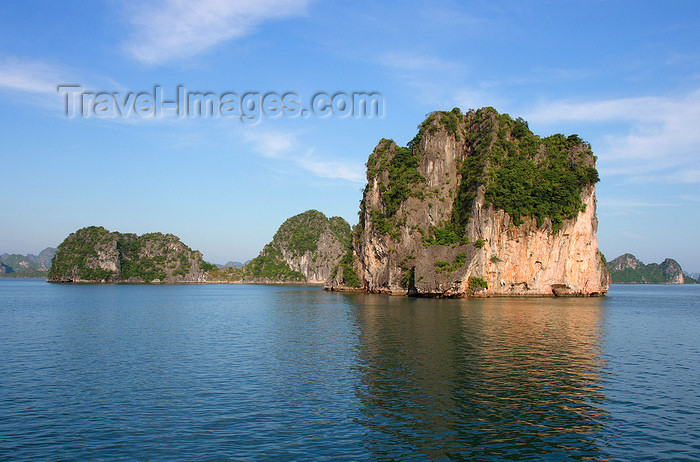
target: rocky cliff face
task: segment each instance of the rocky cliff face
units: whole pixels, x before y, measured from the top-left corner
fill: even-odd
[[[681,266],[674,259],[667,258],[660,265],[662,273],[668,277],[670,284],[684,284],[684,275]]]
[[[682,268],[674,259],[667,258],[660,264],[655,263],[645,264],[640,261],[632,254],[626,253],[610,261],[608,265],[613,283],[661,284],[684,284],[686,281]]]
[[[208,265],[203,260],[200,251],[194,251],[181,242],[176,236],[169,234],[151,233],[140,236],[109,231],[101,227],[87,227],[70,234],[57,249],[47,278],[48,282],[127,282],[138,283],[163,282],[170,283],[205,282]]]
[[[340,217],[327,218],[323,213],[315,210],[309,210],[286,220],[280,227],[270,243],[261,251],[260,255],[243,267],[244,281],[253,282],[295,282],[324,283],[330,276],[332,271],[337,265],[350,242],[350,225]]]
[[[598,180],[590,147],[575,135],[541,138],[533,134],[523,119],[513,120],[489,107],[463,114],[459,111],[432,113],[420,127],[418,135],[403,149],[390,140],[382,140],[368,160],[367,183],[361,204],[360,222],[353,233],[352,247],[326,285],[329,290],[363,290],[383,293],[449,297],[479,295],[602,295],[608,290],[609,276],[597,247],[594,185]]]
[[[36,263],[38,268],[42,270],[47,270],[51,267],[51,262],[56,251],[56,248],[48,247],[40,252],[38,256],[34,257],[35,256],[30,254],[26,256]]]
[[[0,266],[5,269],[5,272],[0,271],[0,274],[13,277],[46,277],[48,270],[51,265],[51,261],[56,249],[50,247],[43,250],[38,256],[31,254],[26,255],[16,254],[9,254],[5,253],[0,256],[3,262]]]
[[[608,263],[608,267],[610,271],[622,271],[626,269],[630,269],[635,270],[645,265],[633,255],[629,253],[626,253],[614,259]]]

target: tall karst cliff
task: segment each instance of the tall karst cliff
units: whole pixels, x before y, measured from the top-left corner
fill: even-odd
[[[342,217],[327,218],[321,211],[309,210],[288,219],[281,225],[270,243],[266,245],[257,257],[243,267],[243,282],[295,282],[324,283],[329,277],[341,258],[350,241],[351,227]]]
[[[367,183],[360,206],[359,223],[354,230],[352,244],[325,286],[330,290],[363,290],[371,292],[433,296],[508,295],[603,295],[609,287],[609,276],[602,255],[598,250],[595,187],[598,177],[591,148],[576,135],[566,136],[559,134],[543,138],[533,134],[523,119],[514,120],[491,107],[463,114],[458,110],[433,113],[420,125],[418,135],[404,148],[389,140],[381,140],[367,162]]]

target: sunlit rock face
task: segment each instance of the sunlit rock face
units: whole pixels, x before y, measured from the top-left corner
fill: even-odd
[[[326,283],[328,290],[361,290],[370,292],[445,297],[509,295],[601,296],[609,289],[609,274],[598,248],[595,188],[598,177],[590,146],[575,135],[541,138],[531,133],[525,121],[499,114],[491,107],[462,114],[458,111],[433,113],[420,125],[418,134],[405,149],[390,140],[381,140],[367,162],[367,183],[361,204],[360,221],[354,231],[351,248],[352,258],[338,268]]]
[[[349,224],[341,217],[328,217],[316,210],[309,210],[287,219],[278,229],[271,242],[264,247],[260,254],[242,269],[243,280],[248,282],[279,283],[297,282],[322,284],[330,277],[349,245],[351,229]]]

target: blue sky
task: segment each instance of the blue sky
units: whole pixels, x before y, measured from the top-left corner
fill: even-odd
[[[687,270],[700,272],[700,1],[561,1],[383,2],[276,0],[241,1],[203,0],[51,2],[5,1],[0,16],[0,168],[3,186],[0,252],[36,253],[46,246],[57,246],[71,231],[94,224],[125,232],[172,232],[211,261],[245,260],[255,256],[285,218],[312,208],[356,222],[366,159],[380,138],[391,138],[403,145],[414,136],[417,126],[431,110],[489,106],[527,120],[535,134],[576,133],[592,144],[602,179],[597,188],[600,248],[610,259],[628,250],[647,263],[673,257]],[[63,97],[55,90],[59,84],[79,84],[87,90],[120,93],[148,91],[158,84],[171,97],[179,84],[193,91],[228,92],[295,92],[305,101],[318,92],[381,92],[386,110],[382,118],[264,118],[254,125],[232,118],[66,118]]]

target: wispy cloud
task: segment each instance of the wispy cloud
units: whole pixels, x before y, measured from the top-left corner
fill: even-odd
[[[147,3],[136,2],[127,4],[129,19],[132,27],[131,34],[125,45],[126,52],[134,58],[147,65],[158,65],[176,59],[186,58],[201,53],[223,42],[245,36],[253,32],[257,26],[266,21],[304,14],[310,0],[161,0]]]
[[[418,53],[412,53],[405,51],[388,53],[381,56],[377,63],[398,70],[435,73],[436,72],[445,72],[464,71],[464,64],[442,59],[436,56],[431,56]]]
[[[247,131],[244,136],[245,140],[252,145],[254,150],[259,154],[267,158],[282,158],[289,155],[293,150],[297,143],[296,135],[285,132],[265,132],[257,131]]]
[[[700,183],[700,171],[697,166],[700,161],[700,129],[700,89],[677,97],[645,97],[605,100],[594,102],[545,102],[528,113],[526,117],[530,122],[548,124],[562,122],[574,122],[598,124],[625,124],[623,131],[605,136],[596,150],[601,160],[601,171],[605,174],[626,176],[633,182],[660,181],[670,183]]]
[[[692,183],[700,183],[700,167],[696,167],[686,168],[670,174],[665,176],[667,180],[672,183],[683,183],[687,184]],[[696,161],[700,161],[700,159],[696,159]]]
[[[289,162],[322,178],[339,179],[360,183],[365,182],[363,165],[341,160],[331,160],[316,154],[314,148],[302,148],[295,134],[290,132],[274,131],[264,131],[252,128],[244,134],[245,141],[260,155],[266,158]]]
[[[685,194],[680,196],[680,199],[684,201],[691,202],[700,202],[700,195],[694,195],[696,196],[690,195]]]
[[[308,149],[305,154],[294,159],[295,162],[303,168],[322,178],[336,178],[358,183],[363,183],[365,180],[364,169],[362,165],[330,160],[324,160],[315,155],[314,149]]]
[[[79,72],[69,68],[52,64],[38,60],[8,56],[0,59],[0,91],[23,104],[29,104],[57,117],[66,117],[66,91],[59,92],[57,87],[67,85],[78,85],[84,91],[103,91],[111,88],[126,92],[125,88],[113,79],[96,74],[88,74],[86,82],[84,74],[81,78]],[[99,120],[110,120],[128,123],[128,119],[116,118]]]
[[[56,94],[58,84],[64,82],[66,76],[64,71],[50,65],[37,61],[8,57],[0,60],[0,88],[2,88],[30,93],[51,93]]]

